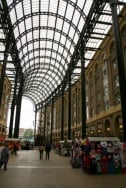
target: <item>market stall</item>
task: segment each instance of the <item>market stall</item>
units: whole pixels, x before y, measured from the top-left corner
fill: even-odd
[[[97,174],[109,174],[126,173],[126,143],[121,143],[119,139],[116,137],[88,137],[88,138],[82,141],[82,145],[83,155],[82,154],[83,167],[88,173]]]

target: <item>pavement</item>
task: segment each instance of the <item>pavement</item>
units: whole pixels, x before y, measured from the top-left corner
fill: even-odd
[[[2,168],[0,171],[0,188],[122,188],[126,187],[126,174],[106,175],[100,174],[102,175],[95,175],[87,174],[82,168],[76,169],[72,168],[70,164],[70,158],[68,157],[60,156],[57,154],[52,150],[51,153],[50,160],[46,160],[45,157],[45,152],[44,155],[44,159],[42,160],[39,159],[39,151],[36,149],[32,150],[26,151],[25,150],[19,151],[18,152],[16,156],[15,155],[11,155],[8,163],[8,170],[6,171],[5,172]]]

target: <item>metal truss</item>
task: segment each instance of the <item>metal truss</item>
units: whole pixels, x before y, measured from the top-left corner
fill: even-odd
[[[9,46],[7,50],[9,57],[7,63],[6,74],[11,82],[12,88],[10,100],[10,105],[13,98],[16,71],[19,72],[17,80],[18,82],[17,93],[22,79],[24,80],[23,85],[23,96],[30,98],[34,103],[37,110],[41,109],[45,104],[50,103],[53,97],[61,96],[62,88],[67,89],[68,85],[69,73],[71,76],[71,84],[75,83],[80,76],[81,69],[80,60],[80,50],[82,41],[83,41],[85,49],[84,48],[85,68],[93,56],[96,51],[101,49],[99,47],[104,37],[109,36],[107,33],[112,24],[112,19],[110,5],[109,6],[110,0],[103,0],[54,0],[1,0],[0,9],[0,30],[2,34],[0,32],[0,43],[3,47],[2,52],[0,49],[0,54],[4,54],[2,59],[0,59],[1,63],[4,61],[5,48],[8,43]],[[123,6],[125,6],[126,0],[117,1],[119,14]],[[10,30],[10,39],[8,42],[7,40]]]

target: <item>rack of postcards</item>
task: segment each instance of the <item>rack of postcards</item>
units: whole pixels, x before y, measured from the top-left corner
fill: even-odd
[[[88,173],[95,174],[113,174],[126,173],[126,143],[121,143],[119,139],[116,137],[88,137],[88,138],[82,141],[83,154],[82,159],[83,163],[83,167]]]

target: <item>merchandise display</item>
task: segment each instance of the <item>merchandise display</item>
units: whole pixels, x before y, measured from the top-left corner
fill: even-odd
[[[81,142],[82,146],[83,156],[82,154],[83,167],[88,173],[95,174],[113,174],[126,173],[126,143],[121,143],[119,139],[116,137],[89,137]]]

